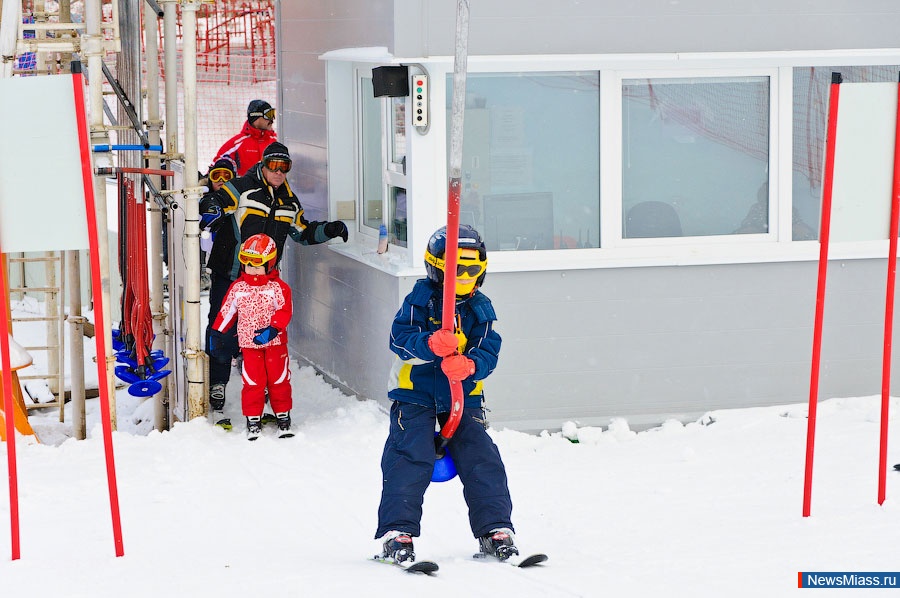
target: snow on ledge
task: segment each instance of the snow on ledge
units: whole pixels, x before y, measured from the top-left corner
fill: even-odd
[[[395,61],[394,57],[383,45],[378,47],[369,47],[347,48],[329,51],[319,56],[319,60],[334,61],[365,62],[391,63]]]
[[[32,364],[32,358],[30,354],[9,335],[8,338],[9,339],[11,368],[15,370],[28,366]],[[2,345],[0,345],[0,355],[2,355]]]

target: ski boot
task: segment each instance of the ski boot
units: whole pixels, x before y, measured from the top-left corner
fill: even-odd
[[[223,412],[225,401],[225,383],[215,383],[210,385],[209,392],[209,401],[210,407],[213,412]]]
[[[479,538],[480,550],[482,554],[492,556],[502,561],[508,560],[511,556],[520,554],[514,543],[513,531],[508,528],[495,528],[489,533]]]
[[[406,561],[415,562],[415,556],[412,537],[408,533],[397,531],[390,531],[382,537],[383,545],[381,559],[392,560],[396,563],[401,563]]]
[[[247,416],[247,439],[250,441],[254,441],[258,439],[262,432],[261,417],[259,416]]]
[[[295,436],[291,429],[291,419],[290,412],[283,412],[275,414],[278,426],[278,438],[287,438]]]
[[[232,430],[231,420],[224,415],[225,393],[225,383],[215,383],[210,385],[209,396],[209,402],[212,413],[212,418],[216,425],[226,430]]]

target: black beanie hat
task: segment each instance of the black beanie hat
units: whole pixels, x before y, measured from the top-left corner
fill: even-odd
[[[211,167],[210,165],[209,171],[218,168],[224,168],[230,170],[233,174],[237,174],[237,169],[236,165],[234,161],[231,157],[226,155],[221,158],[215,162]]]
[[[267,146],[263,153],[263,159],[269,158],[269,157],[291,161],[291,158],[287,147],[281,143],[276,141]]]
[[[263,117],[266,111],[270,110],[272,107],[269,103],[263,100],[257,99],[251,101],[248,106],[247,113],[247,120],[252,123],[256,118]]]

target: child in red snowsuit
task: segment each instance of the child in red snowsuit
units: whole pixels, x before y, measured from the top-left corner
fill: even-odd
[[[280,438],[292,436],[290,412],[292,405],[291,377],[287,347],[286,328],[292,316],[291,290],[281,279],[275,266],[277,251],[274,240],[264,234],[256,234],[247,239],[241,246],[239,253],[241,273],[229,289],[213,324],[215,330],[225,332],[237,318],[237,335],[243,358],[242,375],[242,411],[247,419],[248,440],[256,440],[261,432],[261,421],[268,391],[268,398],[277,419]]]

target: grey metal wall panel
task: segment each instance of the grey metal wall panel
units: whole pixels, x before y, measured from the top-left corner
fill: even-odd
[[[390,324],[399,306],[399,288],[397,278],[320,247],[304,247],[299,260],[291,259],[285,268],[285,278],[293,289],[295,311],[289,334],[292,354],[311,363],[363,397],[384,400],[392,356],[387,347]]]
[[[614,417],[625,417],[634,426],[656,424],[670,417],[691,419],[713,409],[805,402],[808,398],[816,285],[815,262],[758,264],[491,274],[485,287],[499,315],[498,329],[503,337],[500,365],[485,384],[492,424],[526,430],[555,429],[570,420],[586,425],[605,425]],[[307,247],[302,264],[293,264],[290,283],[295,290],[295,322],[291,329],[292,350],[365,397],[384,400],[386,378],[393,355],[386,349],[389,326],[400,300],[411,287],[412,279],[398,279],[332,252]],[[825,309],[820,397],[872,395],[880,392],[885,268],[885,260],[863,260],[832,263]]]
[[[309,91],[301,86],[308,85],[325,85],[325,69],[317,53],[311,52],[282,52],[279,57],[284,75],[279,82],[286,93],[294,93]],[[324,101],[325,92],[312,89],[315,98],[320,96]]]
[[[296,111],[291,111],[286,114],[279,133],[283,137],[291,139],[295,143],[321,148],[325,148],[327,144],[326,120],[323,115]]]
[[[597,53],[758,51],[896,47],[900,15],[900,5],[890,0],[824,0],[813,2],[758,0],[752,3],[711,0],[639,0],[631,2],[587,2],[579,0],[562,0],[550,3],[533,0],[481,0],[471,3],[469,55]],[[397,29],[396,50],[400,56],[453,55],[455,26],[455,0],[422,0],[423,6],[412,13],[423,22],[419,28],[403,27]]]

